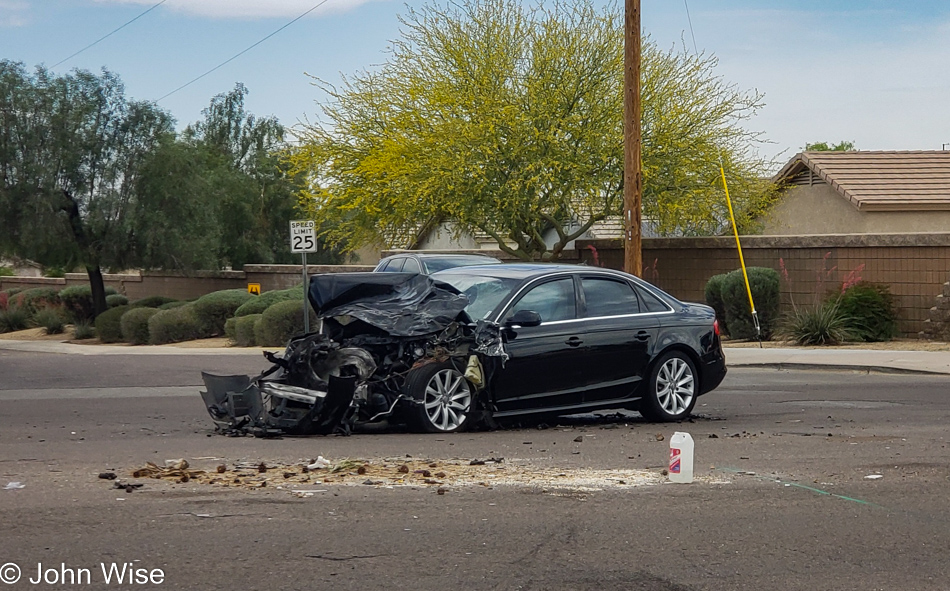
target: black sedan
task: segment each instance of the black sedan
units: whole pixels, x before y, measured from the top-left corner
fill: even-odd
[[[720,385],[726,371],[714,310],[704,305],[683,303],[642,280],[620,272],[583,266],[530,264],[493,264],[452,268],[429,276],[415,273],[353,273],[318,275],[310,280],[308,299],[322,322],[322,331],[293,338],[282,357],[270,356],[275,366],[258,377],[205,375],[204,400],[220,432],[252,432],[257,435],[347,432],[355,424],[385,419],[408,422],[425,432],[454,432],[486,419],[538,414],[567,414],[607,408],[631,408],[653,421],[675,421],[689,416],[698,397]]]
[[[449,269],[433,276],[461,291],[471,301],[465,309],[472,318],[501,324],[507,328],[506,342],[507,362],[495,375],[492,390],[495,417],[539,412],[560,414],[604,408],[626,407],[639,410],[644,417],[658,422],[683,419],[692,411],[697,397],[717,387],[727,373],[714,311],[706,305],[686,304],[637,278],[617,271],[580,266],[516,264]]]

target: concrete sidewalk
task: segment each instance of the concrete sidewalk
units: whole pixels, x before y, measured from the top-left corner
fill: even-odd
[[[950,351],[902,351],[855,349],[782,348],[724,347],[728,367],[766,367],[796,369],[835,369],[889,372],[906,372],[950,375]],[[142,346],[84,345],[51,341],[0,340],[0,350],[28,352],[85,355],[242,355],[261,356],[264,349],[235,347],[219,348],[185,347],[172,345],[156,346]],[[283,349],[268,349],[276,352]]]
[[[886,372],[906,372],[950,375],[950,352],[849,349],[789,348],[752,348],[724,347],[727,367],[763,367],[809,369],[839,369]]]

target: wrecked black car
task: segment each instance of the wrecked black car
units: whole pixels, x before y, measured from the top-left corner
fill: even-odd
[[[607,408],[633,408],[652,421],[674,421],[688,417],[699,397],[718,386],[726,372],[715,314],[709,306],[683,303],[639,279],[620,272],[582,266],[525,264],[500,264],[449,269],[430,276],[408,273],[359,273],[316,275],[310,280],[309,301],[322,323],[321,331],[293,338],[282,356],[266,353],[273,366],[258,377],[203,375],[207,391],[201,393],[218,431],[231,434],[290,435],[347,432],[356,424],[384,419],[405,422],[425,432],[454,432],[484,420],[530,414],[567,414]]]

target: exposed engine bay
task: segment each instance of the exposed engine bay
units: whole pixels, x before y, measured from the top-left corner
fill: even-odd
[[[469,299],[451,286],[424,275],[408,273],[350,273],[313,276],[307,296],[322,325],[320,331],[292,338],[282,355],[266,352],[265,357],[274,365],[256,377],[202,374],[207,391],[200,393],[219,434],[268,436],[349,433],[355,425],[387,419],[412,421],[426,403],[426,388],[411,387],[412,375],[446,368],[445,388],[440,400],[429,400],[428,409],[441,400],[445,416],[431,414],[448,427],[466,420],[473,422],[492,407],[485,386],[506,358],[501,326],[483,321],[473,322],[464,311]],[[453,405],[465,396],[467,413],[457,413]]]

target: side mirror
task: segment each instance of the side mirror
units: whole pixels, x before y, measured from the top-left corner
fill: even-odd
[[[514,326],[527,327],[534,327],[539,326],[542,322],[542,318],[536,311],[530,310],[518,310],[513,316],[506,320],[505,326],[509,328]]]

